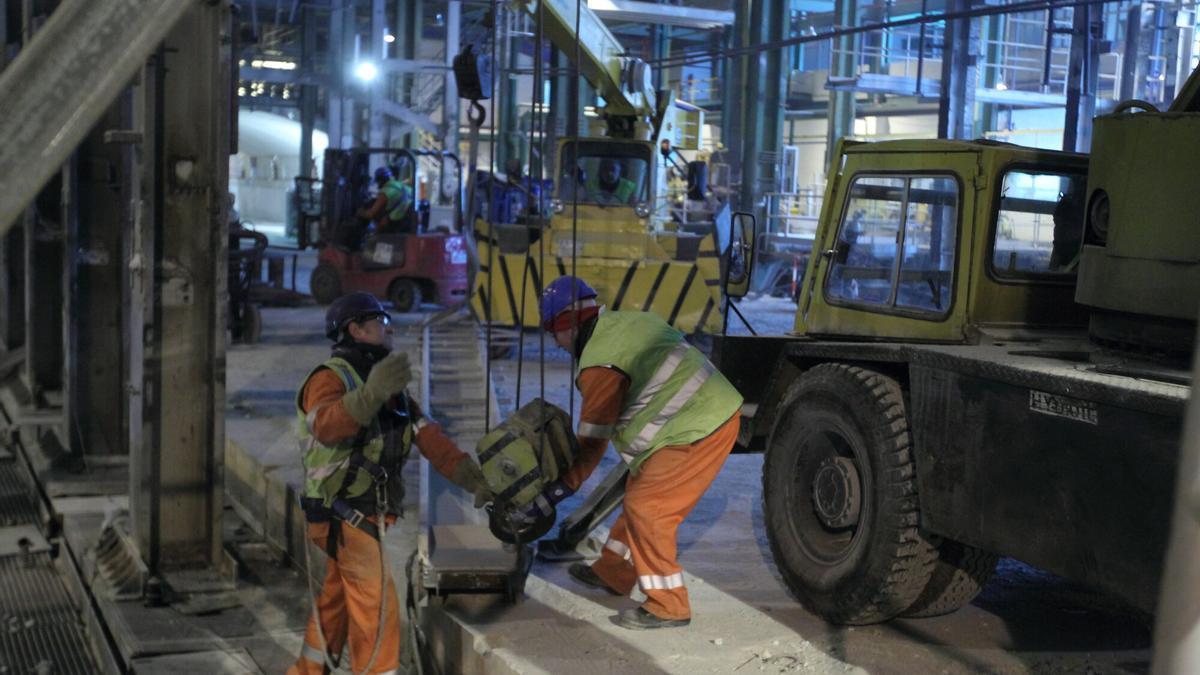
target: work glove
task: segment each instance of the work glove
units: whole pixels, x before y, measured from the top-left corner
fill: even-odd
[[[342,399],[345,409],[360,426],[368,426],[382,405],[395,395],[403,392],[413,377],[406,353],[391,353],[373,366],[363,386],[346,393]]]
[[[522,513],[524,519],[531,522],[550,515],[555,505],[573,494],[574,490],[561,481],[555,481],[546,485],[541,492],[526,508]]]
[[[458,462],[450,478],[453,483],[475,496],[474,507],[479,509],[485,504],[494,500],[495,496],[487,483],[480,467],[477,463],[469,458],[463,458]]]

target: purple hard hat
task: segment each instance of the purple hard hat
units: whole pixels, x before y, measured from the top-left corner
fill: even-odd
[[[342,333],[349,323],[358,322],[369,317],[380,316],[390,318],[380,301],[374,295],[363,292],[354,292],[342,296],[335,300],[328,308],[325,319],[325,328],[327,337],[336,342],[343,338]]]
[[[597,297],[597,292],[581,279],[571,276],[560,276],[544,288],[540,301],[540,316],[544,327],[558,314],[569,307],[577,301]]]

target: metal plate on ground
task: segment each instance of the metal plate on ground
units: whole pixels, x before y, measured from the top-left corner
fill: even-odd
[[[0,557],[48,552],[52,549],[49,543],[35,525],[19,525],[10,527],[0,527]]]
[[[511,598],[523,592],[525,579],[532,564],[532,547],[505,545],[494,538],[485,525],[434,525],[429,528],[429,553],[423,576],[425,587],[435,594],[466,593],[501,593]]]

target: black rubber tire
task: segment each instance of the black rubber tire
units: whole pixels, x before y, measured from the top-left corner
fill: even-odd
[[[929,582],[937,552],[919,529],[919,503],[903,390],[895,379],[860,367],[831,363],[809,369],[792,385],[768,441],[763,469],[763,492],[765,523],[773,558],[789,591],[809,610],[835,624],[868,624],[890,620],[911,606]],[[856,524],[838,530],[826,526],[817,515],[811,500],[814,471],[823,458],[842,457],[851,459],[857,472],[861,506]]]
[[[392,281],[388,289],[388,297],[397,313],[407,313],[419,309],[422,302],[422,291],[420,285],[412,279],[399,278]]]
[[[342,288],[340,276],[334,267],[326,263],[320,263],[314,269],[310,277],[310,291],[315,300],[322,305],[327,305],[331,303],[342,295]]]
[[[939,616],[953,612],[971,602],[981,591],[994,574],[999,558],[996,554],[952,540],[946,539],[938,546],[938,558],[929,582],[918,598],[902,615],[906,617],[922,618]]]

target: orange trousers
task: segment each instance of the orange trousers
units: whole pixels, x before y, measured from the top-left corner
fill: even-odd
[[[386,601],[379,649],[370,673],[398,673],[400,656],[401,628],[397,595],[390,570],[381,570],[379,542],[360,530],[342,523],[337,543],[337,560],[327,559],[325,579],[317,603],[317,614],[309,617],[302,652],[295,664],[287,671],[288,675],[322,675],[327,672],[322,654],[322,642],[316,623],[319,619],[331,662],[337,663],[349,641],[351,670],[356,673],[362,672],[370,658],[376,643],[380,601]],[[308,523],[307,530],[308,541],[322,552],[326,549],[329,523]],[[314,564],[319,557],[310,556]],[[388,516],[389,524],[396,519]]]
[[[600,557],[592,566],[593,571],[612,588],[623,594],[629,594],[636,584],[648,598],[641,606],[654,615],[666,619],[682,619],[691,617],[690,605],[681,567],[677,563],[676,531],[679,525],[694,507],[720,471],[736,440],[740,423],[740,413],[736,413],[709,436],[689,445],[662,447],[628,477],[622,513],[615,522]]]

